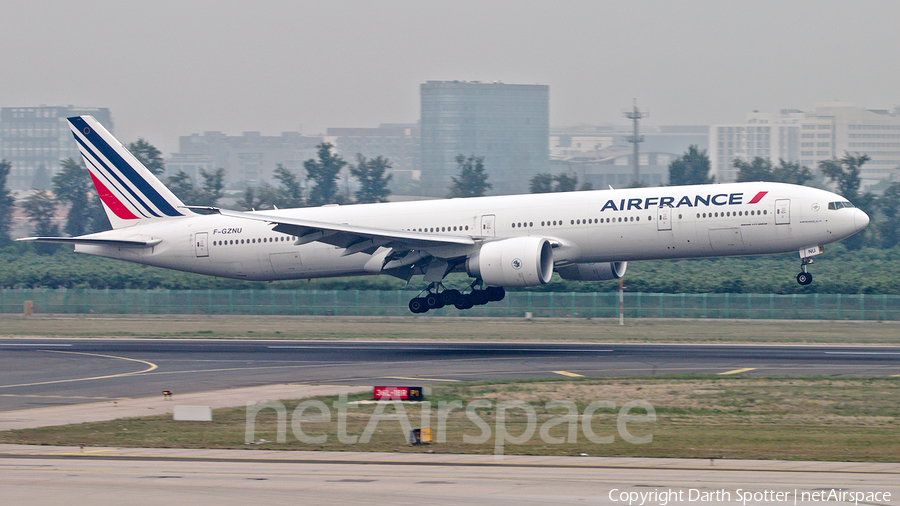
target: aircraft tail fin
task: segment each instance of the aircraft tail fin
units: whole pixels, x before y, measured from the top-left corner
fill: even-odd
[[[123,228],[152,221],[193,215],[173,193],[92,116],[86,115],[68,118],[70,126],[92,180],[111,224],[114,229]]]

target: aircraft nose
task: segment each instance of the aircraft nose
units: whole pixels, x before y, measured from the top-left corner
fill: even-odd
[[[863,211],[859,209],[855,209],[854,221],[854,225],[857,231],[861,231],[867,227],[870,221],[869,216]]]

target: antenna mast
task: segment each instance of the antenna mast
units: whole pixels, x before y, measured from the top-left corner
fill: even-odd
[[[649,112],[641,112],[636,106],[636,97],[633,101],[633,106],[632,110],[624,113],[625,117],[632,120],[633,124],[633,135],[626,138],[626,141],[633,144],[633,183],[638,184],[640,181],[639,144],[644,141],[644,136],[639,135],[639,120],[649,116]]]

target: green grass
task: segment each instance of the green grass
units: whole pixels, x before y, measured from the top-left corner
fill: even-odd
[[[616,320],[574,320],[540,319],[530,322],[520,319],[458,319],[399,317],[284,317],[262,316],[95,316],[80,315],[25,318],[21,316],[0,315],[0,336],[45,337],[95,337],[261,339],[368,340],[520,341],[564,342],[673,343],[857,344],[897,345],[900,324],[879,322],[676,320],[629,320],[621,327]]]
[[[821,460],[895,462],[900,454],[900,378],[728,377],[693,375],[676,377],[537,380],[490,383],[469,383],[434,386],[430,396],[430,427],[438,429],[438,405],[458,400],[465,406],[477,399],[491,404],[474,412],[490,427],[490,439],[480,444],[465,441],[463,436],[478,437],[483,431],[462,409],[453,409],[447,417],[446,442],[417,446],[408,445],[398,420],[381,420],[368,443],[345,444],[339,441],[335,398],[317,398],[331,410],[330,422],[320,423],[309,417],[319,411],[306,411],[300,425],[307,435],[328,435],[326,442],[313,444],[300,442],[291,431],[291,414],[299,401],[283,401],[288,413],[287,442],[277,444],[277,423],[274,410],[266,409],[257,414],[254,440],[266,443],[246,445],[244,441],[247,413],[245,408],[216,409],[213,422],[176,422],[165,416],[6,432],[0,433],[0,442],[27,444],[187,448],[249,448],[256,449],[454,453],[491,454],[495,453],[498,402],[525,401],[535,409],[536,421],[534,436],[521,444],[505,444],[504,454],[651,457]],[[574,401],[579,414],[593,401],[611,401],[615,409],[599,409],[590,419],[590,427],[599,436],[614,436],[611,444],[590,442],[583,432],[583,421],[578,423],[575,441],[559,443],[544,441],[540,436],[540,426],[567,413],[566,409],[546,409],[546,402],[554,400]],[[649,444],[631,444],[617,430],[618,411],[627,401],[644,400],[652,405],[658,419],[627,424],[634,436],[653,436]],[[378,406],[365,404],[347,409],[347,436],[362,436]],[[524,434],[528,426],[524,410],[510,409],[505,422],[506,431],[514,437]],[[385,415],[404,412],[414,427],[420,426],[422,404],[382,405]],[[550,437],[566,437],[568,421],[551,428]],[[350,401],[367,399],[369,395],[350,396]],[[639,407],[632,414],[647,414]]]

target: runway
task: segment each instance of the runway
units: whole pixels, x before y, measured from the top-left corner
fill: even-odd
[[[419,384],[500,379],[588,377],[701,373],[706,374],[862,376],[900,376],[900,347],[796,346],[746,345],[583,344],[311,341],[111,339],[0,339],[0,411],[12,410],[158,395],[163,389],[183,393],[296,382],[346,385]]]

